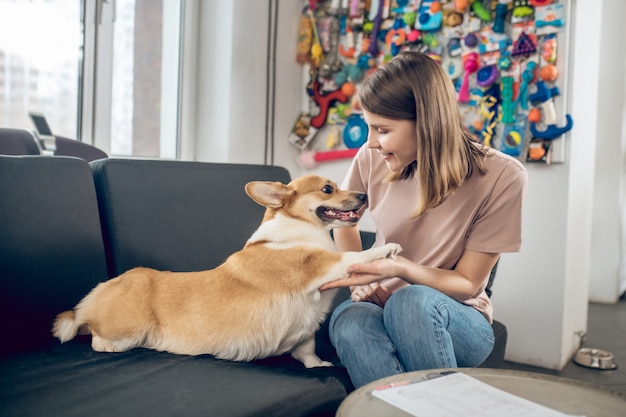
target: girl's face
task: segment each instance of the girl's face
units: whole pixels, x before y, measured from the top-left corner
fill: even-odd
[[[417,150],[416,125],[414,121],[390,119],[363,110],[363,116],[369,128],[367,147],[376,150],[379,155],[384,159],[388,168],[392,171],[396,172],[407,166],[416,160]]]

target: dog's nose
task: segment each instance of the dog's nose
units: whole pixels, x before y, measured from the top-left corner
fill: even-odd
[[[357,199],[363,203],[365,203],[367,200],[367,195],[363,193],[358,193],[356,196]]]

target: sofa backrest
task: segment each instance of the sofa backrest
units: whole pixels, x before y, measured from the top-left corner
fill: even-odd
[[[52,151],[45,151],[45,144],[42,144],[33,131],[26,129],[0,128],[0,155],[40,155],[44,154],[48,155],[77,157],[90,162],[98,159],[107,158],[108,156],[105,152],[95,146],[72,139],[60,136],[54,136],[54,145],[55,149]]]
[[[92,145],[72,139],[56,135],[55,138],[56,149],[54,153],[55,156],[71,156],[78,157],[89,162],[99,159],[106,158],[109,156],[104,151]]]
[[[33,133],[26,129],[0,128],[0,155],[41,155],[41,150]]]
[[[247,196],[244,187],[247,182],[258,180],[289,182],[291,177],[286,169],[273,166],[153,160],[107,159],[91,162],[99,202],[110,277],[116,276],[134,267],[141,266],[162,270],[187,271],[211,269],[222,263],[228,256],[241,248],[260,223],[265,209]]]
[[[96,194],[90,168],[87,162],[79,158],[28,156],[0,156],[0,333],[4,335],[0,348],[0,354],[37,347],[52,340],[50,331],[53,318],[60,312],[74,307],[86,293],[98,283],[108,279],[104,246],[100,226]]]

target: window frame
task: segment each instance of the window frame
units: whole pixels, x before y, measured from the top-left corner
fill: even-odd
[[[111,156],[111,121],[113,62],[113,44],[116,0],[82,0],[83,56],[80,74],[78,133],[81,141],[98,147]],[[174,69],[169,69],[168,77],[174,75],[177,80],[175,89],[168,86],[167,91],[175,96],[165,101],[170,107],[162,108],[161,137],[168,135],[175,135],[175,142],[160,143],[160,158],[194,160],[195,95],[196,57],[193,51],[197,50],[198,12],[198,0],[178,0],[180,9],[180,32],[177,55],[179,65]],[[164,124],[163,115],[167,111],[176,113],[175,120],[167,120]],[[171,15],[173,5],[168,5],[163,8]],[[171,51],[176,52],[174,47]]]

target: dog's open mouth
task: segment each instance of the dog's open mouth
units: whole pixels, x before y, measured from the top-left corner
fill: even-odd
[[[333,219],[342,220],[340,221],[357,222],[360,217],[356,210],[351,210],[345,211],[331,208],[327,207],[319,207],[317,210],[317,214],[320,218]]]

